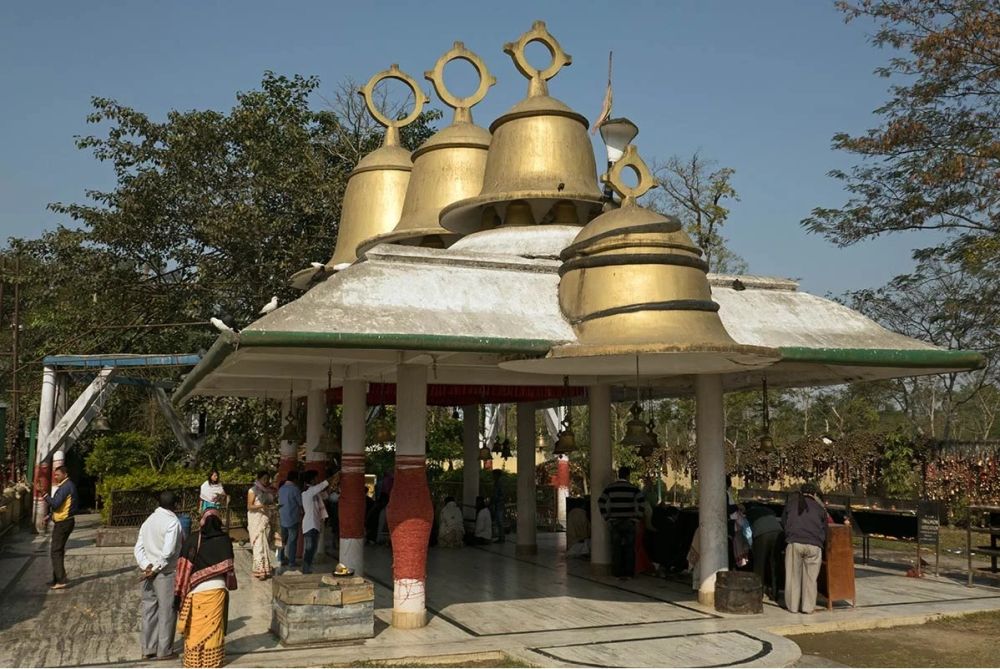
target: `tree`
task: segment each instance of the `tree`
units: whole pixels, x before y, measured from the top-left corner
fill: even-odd
[[[996,355],[1000,347],[1000,277],[992,266],[974,267],[967,264],[952,264],[933,259],[920,261],[913,273],[898,276],[881,289],[856,291],[850,295],[851,305],[888,328],[947,349],[977,350],[986,353],[987,365],[971,375],[964,373],[951,373],[938,376],[897,379],[889,383],[895,391],[896,402],[907,417],[916,433],[930,437],[950,438],[958,407],[975,399],[980,389],[996,378]]]
[[[855,137],[842,132],[833,136],[834,147],[859,156],[862,162],[848,171],[834,170],[830,175],[843,182],[851,197],[841,208],[816,208],[801,225],[843,246],[888,233],[908,230],[945,231],[947,239],[925,250],[922,256],[935,255],[954,261],[984,265],[1000,256],[1000,74],[1000,10],[995,0],[865,0],[836,3],[849,21],[867,17],[879,25],[872,42],[897,54],[877,74],[893,81],[888,102],[874,111],[882,120],[881,125]]]
[[[716,162],[703,159],[697,151],[688,160],[673,156],[663,164],[654,165],[654,172],[662,189],[652,191],[650,206],[657,211],[678,216],[695,242],[702,250],[711,271],[721,273],[744,273],[747,269],[747,264],[739,255],[729,249],[721,230],[727,221],[730,212],[726,205],[730,201],[739,201],[739,196],[730,182],[735,169],[724,167],[716,169]]]
[[[102,436],[95,440],[94,447],[85,459],[85,469],[88,475],[101,479],[111,476],[128,474],[131,470],[146,467],[153,469],[150,459],[155,449],[152,437],[136,432],[124,432]]]
[[[161,121],[109,98],[95,97],[88,122],[101,127],[101,132],[77,138],[77,146],[113,168],[117,183],[109,191],[89,190],[83,203],[53,203],[52,211],[69,216],[79,227],[59,227],[33,240],[12,239],[1,255],[19,255],[22,262],[23,367],[53,352],[155,353],[196,351],[209,347],[216,334],[207,324],[209,316],[227,314],[241,327],[251,321],[273,294],[285,301],[294,297],[286,279],[311,261],[328,259],[335,245],[341,204],[348,175],[362,155],[380,144],[382,131],[375,123],[360,123],[357,106],[346,106],[357,95],[343,97],[344,106],[315,111],[309,102],[320,85],[316,77],[287,77],[267,72],[259,89],[238,93],[234,107],[226,113],[213,110],[171,111]],[[432,134],[439,112],[429,110],[402,132],[402,141],[412,150]],[[256,444],[260,430],[252,424],[247,434],[226,433],[226,444]],[[26,397],[38,397],[37,375],[24,374]],[[390,114],[396,102],[382,98]],[[235,460],[238,450],[225,455]]]

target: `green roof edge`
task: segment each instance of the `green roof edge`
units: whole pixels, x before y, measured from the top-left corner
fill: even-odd
[[[176,406],[183,403],[202,379],[213,371],[233,352],[239,347],[240,337],[234,333],[222,333],[202,358],[201,362],[188,373],[170,399]]]
[[[985,362],[983,354],[975,351],[931,349],[887,349],[784,347],[779,347],[782,357],[781,362],[797,362],[840,365],[911,368],[916,369],[931,369],[942,368],[960,370],[972,370],[982,367]]]
[[[515,339],[453,335],[374,333],[338,333],[322,332],[249,330],[240,333],[240,344],[246,346],[269,347],[321,347],[379,349],[402,349],[490,353],[528,353],[545,354],[551,349],[553,342],[541,339]]]

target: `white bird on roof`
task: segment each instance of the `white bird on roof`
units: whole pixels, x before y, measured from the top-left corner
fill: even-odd
[[[324,268],[326,267],[325,263],[317,262],[314,261],[310,262],[311,267],[318,269]]]
[[[217,330],[224,333],[227,332],[234,332],[234,330],[228,326],[220,319],[216,317],[211,317],[210,322]]]
[[[263,306],[259,313],[260,315],[264,315],[269,313],[277,308],[278,304],[278,296],[272,296],[271,300],[267,304]]]

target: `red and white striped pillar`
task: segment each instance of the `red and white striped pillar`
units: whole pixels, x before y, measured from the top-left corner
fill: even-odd
[[[425,448],[427,373],[426,367],[417,365],[399,365],[397,375],[397,397],[396,456],[395,479],[387,511],[393,554],[393,603],[392,626],[403,630],[426,626],[426,567],[428,546],[433,519],[433,507],[426,475],[426,452]]]
[[[42,457],[46,442],[54,424],[57,375],[54,368],[46,366],[43,371],[43,378],[41,392],[37,435],[36,440],[36,457],[33,486],[33,524],[37,533],[47,533],[47,521],[48,509],[44,498],[50,493],[51,479],[51,457]]]
[[[341,476],[341,490],[338,509],[340,534],[339,543],[339,562],[354,570],[356,575],[362,575],[364,570],[365,512],[365,431],[366,383],[362,380],[346,380],[343,386],[343,421]]]

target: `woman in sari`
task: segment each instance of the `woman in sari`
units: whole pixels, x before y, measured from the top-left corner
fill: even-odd
[[[202,517],[200,532],[192,534],[184,544],[177,564],[174,607],[179,609],[177,630],[185,639],[183,667],[221,667],[224,659],[228,604],[228,591],[236,588],[233,551],[230,538],[223,528],[217,511],[210,509]]]
[[[270,515],[275,505],[275,492],[270,486],[270,474],[263,470],[258,472],[255,484],[249,489],[247,497],[248,519],[248,531],[253,553],[252,564],[252,572],[254,577],[264,581],[272,575],[271,552],[269,541],[271,534],[271,528]]]

